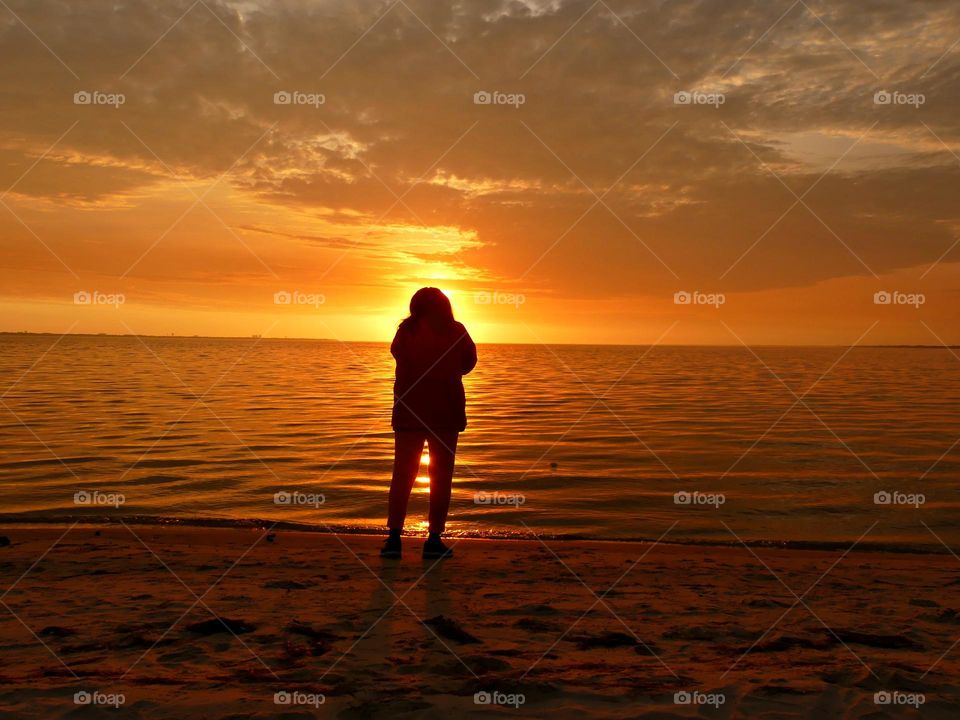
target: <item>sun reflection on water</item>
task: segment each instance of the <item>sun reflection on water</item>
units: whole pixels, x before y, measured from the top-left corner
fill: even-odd
[[[425,448],[421,457],[420,472],[416,479],[416,483],[422,487],[416,488],[420,492],[424,492],[429,493],[429,482],[430,482],[428,473],[429,463],[429,451]]]

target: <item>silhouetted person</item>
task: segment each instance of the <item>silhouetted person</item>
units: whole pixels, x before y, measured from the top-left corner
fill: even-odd
[[[410,301],[410,316],[401,322],[391,347],[391,352],[396,361],[392,425],[395,432],[395,459],[389,497],[388,524],[390,534],[381,551],[381,557],[400,558],[401,539],[409,498],[419,470],[424,443],[428,443],[430,489],[429,536],[423,548],[424,559],[451,557],[453,552],[441,541],[449,508],[458,436],[466,427],[465,398],[462,376],[470,372],[477,363],[476,347],[464,326],[455,320],[449,299],[438,288],[428,287],[417,291]]]

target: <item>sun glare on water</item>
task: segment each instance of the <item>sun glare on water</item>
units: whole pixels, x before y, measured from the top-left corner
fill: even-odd
[[[429,482],[430,482],[428,473],[429,463],[429,451],[425,448],[421,457],[420,473],[416,479],[416,483],[423,486],[419,489],[423,492],[429,492]]]

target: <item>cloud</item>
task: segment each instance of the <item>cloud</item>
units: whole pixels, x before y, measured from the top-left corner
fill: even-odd
[[[350,258],[396,260],[405,274],[409,259],[438,260],[454,247],[459,276],[520,280],[567,296],[610,297],[666,290],[680,278],[745,290],[808,285],[846,275],[868,276],[933,261],[952,245],[959,225],[954,195],[960,173],[959,95],[960,51],[950,51],[960,24],[960,6],[925,0],[907,3],[870,0],[854,5],[820,2],[784,6],[751,0],[682,0],[666,3],[506,0],[494,3],[378,2],[152,2],[131,0],[105,5],[46,0],[9,2],[24,24],[0,10],[1,180],[10,182],[38,161],[10,196],[59,202],[149,202],[150,188],[181,180],[201,187],[219,179],[255,206],[276,207],[324,222],[323,234],[245,222],[241,229],[326,250],[359,248]],[[677,106],[673,95],[680,90],[724,93],[722,106]],[[74,105],[77,90],[123,93],[119,108]],[[474,105],[477,90],[523,93],[521,107]],[[924,95],[923,106],[874,104],[878,90]],[[324,96],[316,104],[274,104],[278,90]],[[42,152],[76,120],[78,124],[46,158]],[[802,203],[785,213],[810,188]]]
[[[270,235],[277,236],[299,240],[312,244],[330,248],[346,248],[351,249],[365,247],[374,247],[373,243],[367,242],[357,239],[353,239],[342,237],[334,237],[288,233],[270,229],[247,225],[240,225],[237,229]]]

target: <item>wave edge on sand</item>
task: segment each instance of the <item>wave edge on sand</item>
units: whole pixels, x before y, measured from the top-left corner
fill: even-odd
[[[949,549],[938,543],[895,543],[865,540],[836,541],[778,540],[748,538],[726,541],[707,539],[675,539],[640,536],[620,537],[598,537],[581,534],[538,533],[533,529],[512,533],[500,531],[477,532],[471,531],[445,533],[451,538],[512,541],[523,540],[539,540],[555,542],[648,543],[682,546],[727,548],[732,547],[774,548],[788,550],[845,551],[854,546],[856,551],[863,552],[930,555],[952,554]],[[294,522],[255,518],[184,517],[155,515],[68,515],[37,515],[23,513],[19,514],[0,514],[0,525],[34,526],[38,527],[76,525],[82,527],[97,527],[128,524],[132,525],[195,528],[243,528],[340,535],[385,536],[387,529],[374,526]],[[408,530],[404,534],[414,537],[426,537],[426,531]]]

